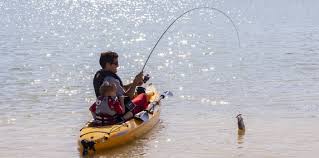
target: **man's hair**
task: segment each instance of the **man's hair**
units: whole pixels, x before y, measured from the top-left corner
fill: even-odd
[[[107,92],[111,91],[115,89],[115,86],[107,81],[103,81],[105,82],[100,86],[99,91],[100,91],[100,95],[102,96]]]
[[[108,63],[112,64],[115,58],[116,59],[118,58],[118,54],[116,52],[108,51],[107,52],[103,52],[101,53],[99,62],[101,66],[104,70],[105,66],[105,64]]]

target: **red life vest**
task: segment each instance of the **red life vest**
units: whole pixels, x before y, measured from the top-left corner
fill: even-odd
[[[147,95],[144,93],[137,95],[134,99],[133,97],[132,104],[133,102],[136,106],[132,111],[134,115],[146,109],[147,109],[149,103],[148,103],[147,99]]]

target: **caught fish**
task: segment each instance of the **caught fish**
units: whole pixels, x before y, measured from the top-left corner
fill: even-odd
[[[242,114],[239,114],[235,117],[237,118],[238,128],[240,130],[245,130],[245,126],[242,116]]]

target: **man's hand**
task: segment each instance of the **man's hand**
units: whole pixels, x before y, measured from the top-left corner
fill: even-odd
[[[143,72],[140,72],[140,73],[136,75],[133,81],[133,85],[138,86],[142,84],[143,84],[143,75],[144,77]]]
[[[145,83],[150,79],[150,75],[148,73],[145,77],[144,75],[143,82]]]

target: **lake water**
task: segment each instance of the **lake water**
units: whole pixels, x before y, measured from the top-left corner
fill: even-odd
[[[91,118],[87,108],[95,99],[92,83],[93,74],[99,69],[98,61],[100,52],[110,50],[118,52],[120,59],[119,74],[126,83],[140,70],[151,48],[172,19],[187,10],[197,6],[210,6],[225,11],[238,26],[241,43],[240,49],[233,27],[226,18],[217,12],[206,10],[192,12],[176,23],[164,37],[156,49],[144,72],[152,76],[151,82],[156,85],[160,91],[171,90],[175,96],[163,101],[161,121],[149,134],[123,147],[108,151],[95,157],[252,157],[308,157],[318,157],[319,153],[319,81],[319,0],[262,0],[258,1],[246,0],[239,1],[203,0],[172,0],[168,1],[146,0],[29,0],[0,0],[0,125],[0,157],[80,157],[77,147],[78,130]],[[242,112],[247,130],[244,136],[238,137],[235,115]]]

